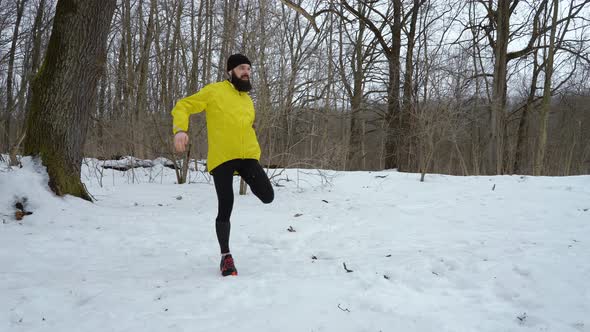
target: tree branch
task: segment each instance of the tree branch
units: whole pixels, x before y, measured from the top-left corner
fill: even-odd
[[[536,28],[539,17],[541,13],[541,8],[547,5],[547,0],[543,0],[535,16],[533,24],[533,32],[527,46],[519,51],[511,52],[507,54],[507,62],[514,59],[527,55],[534,50],[534,44],[537,38],[552,29],[552,25],[543,27],[543,28],[537,31]],[[572,19],[576,17],[586,4],[590,3],[590,0],[587,0],[582,3],[576,6],[571,7],[569,12],[567,16],[555,22],[555,24],[558,25],[564,22],[568,22]]]
[[[360,20],[369,27],[369,28],[373,33],[381,45],[385,54],[388,59],[392,56],[392,53],[379,28],[377,28],[373,22],[365,16],[361,14],[347,3],[347,1],[341,1],[341,3],[346,9]]]
[[[512,15],[514,11],[520,0],[515,0],[509,10],[510,15]]]
[[[317,25],[315,18],[320,15],[328,12],[332,12],[332,10],[330,9],[324,9],[317,12],[313,14],[311,14],[304,9],[300,6],[293,2],[289,0],[281,0],[285,5],[291,8],[306,18],[311,24],[316,32],[317,33],[321,32]]]

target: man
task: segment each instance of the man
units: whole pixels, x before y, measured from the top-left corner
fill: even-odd
[[[273,188],[265,172],[259,163],[261,151],[253,126],[255,115],[253,103],[248,93],[251,89],[250,79],[251,63],[245,55],[235,54],[229,57],[227,63],[228,80],[207,85],[198,92],[177,102],[172,112],[175,151],[180,152],[185,151],[188,140],[187,132],[190,114],[206,111],[206,117],[208,137],[208,148],[207,167],[213,177],[218,200],[218,212],[215,225],[217,236],[221,251],[221,261],[220,268],[222,276],[238,275],[229,247],[230,219],[234,201],[233,186],[233,174],[238,173],[250,187],[253,193],[265,204],[273,202],[274,196]]]

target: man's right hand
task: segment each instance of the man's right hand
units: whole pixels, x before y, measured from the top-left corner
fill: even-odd
[[[179,132],[175,134],[174,139],[174,143],[175,149],[177,153],[181,153],[185,151],[189,140],[188,136],[186,132]]]

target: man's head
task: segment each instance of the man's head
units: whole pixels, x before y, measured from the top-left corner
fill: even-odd
[[[250,81],[251,67],[251,63],[249,59],[245,56],[241,54],[233,54],[228,58],[227,65],[227,71],[230,76],[230,80],[233,85],[240,91],[250,91],[252,87]]]

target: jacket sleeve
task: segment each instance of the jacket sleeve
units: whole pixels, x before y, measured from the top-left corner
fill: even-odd
[[[182,99],[177,102],[171,113],[173,117],[173,133],[175,134],[180,131],[187,131],[189,124],[189,115],[204,111],[207,107],[211,93],[211,86],[206,86],[196,93],[188,97]]]

